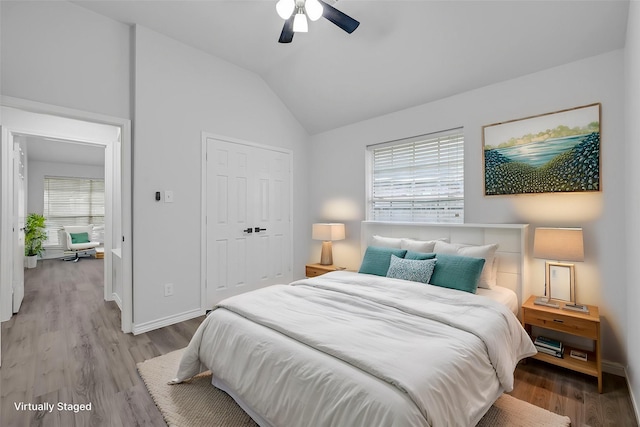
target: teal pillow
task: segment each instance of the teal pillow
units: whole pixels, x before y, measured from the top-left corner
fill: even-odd
[[[436,259],[417,260],[409,259],[402,259],[392,254],[389,268],[387,273],[387,277],[407,280],[415,282],[428,283],[432,275],[436,263]]]
[[[475,293],[477,288],[478,283],[485,261],[484,259],[454,255],[437,253],[436,258],[437,262],[429,283],[433,285],[460,290],[466,292]]]
[[[90,242],[89,237],[87,232],[83,232],[85,233],[70,233],[72,245],[73,244],[87,243]]]
[[[370,274],[381,276],[386,276],[390,265],[392,255],[396,255],[397,257],[402,258],[406,255],[407,251],[403,249],[369,246],[366,251],[360,268],[359,273]]]
[[[404,259],[417,260],[424,260],[437,258],[435,253],[426,253],[410,251],[410,249],[405,256]]]

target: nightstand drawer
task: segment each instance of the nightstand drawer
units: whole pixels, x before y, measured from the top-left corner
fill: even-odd
[[[598,323],[589,320],[577,318],[574,316],[568,316],[558,313],[552,313],[535,310],[525,310],[524,315],[524,323],[531,325],[538,326],[592,339],[598,339]]]
[[[328,272],[328,270],[327,269],[323,269],[317,268],[311,266],[307,266],[306,269],[306,277],[316,277],[324,274]]]

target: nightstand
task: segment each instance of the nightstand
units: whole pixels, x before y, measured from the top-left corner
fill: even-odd
[[[559,301],[560,309],[553,308],[534,304],[535,296],[531,296],[522,306],[522,322],[525,329],[533,339],[532,332],[532,326],[543,328],[593,340],[595,351],[591,352],[587,351],[587,361],[571,358],[570,353],[572,347],[565,345],[563,359],[539,352],[532,358],[579,372],[596,377],[598,381],[598,392],[602,393],[601,343],[600,334],[600,323],[599,310],[597,306],[588,306],[589,314],[562,309],[563,303]]]
[[[343,270],[343,268],[338,267],[334,265],[309,264],[306,264],[306,274],[305,272],[306,277],[310,278],[319,276],[329,272]]]

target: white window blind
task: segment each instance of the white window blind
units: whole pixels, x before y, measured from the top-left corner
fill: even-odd
[[[104,196],[104,180],[95,179],[45,177],[44,184],[44,214],[48,238],[44,245],[51,247],[63,247],[64,243],[60,236],[63,226],[72,225],[86,225],[93,224],[97,226],[103,226],[105,209]]]
[[[371,160],[369,182],[369,219],[379,221],[444,223],[462,223],[464,219],[464,137],[462,128],[449,131],[421,136],[395,142],[369,146],[368,151]]]

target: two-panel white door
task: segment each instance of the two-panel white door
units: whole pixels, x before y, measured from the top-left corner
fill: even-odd
[[[247,144],[224,141],[212,138],[206,138],[206,188],[205,192],[206,216],[206,307],[210,307],[224,298],[277,283],[289,283],[292,279],[291,250],[291,153]]]
[[[24,153],[18,143],[14,143],[13,196],[13,230],[14,236],[13,240],[14,244],[13,271],[12,278],[13,298],[12,309],[13,313],[18,313],[24,296],[24,271],[25,249],[25,235],[24,231],[25,223],[25,180],[24,176],[25,170],[25,162]]]

